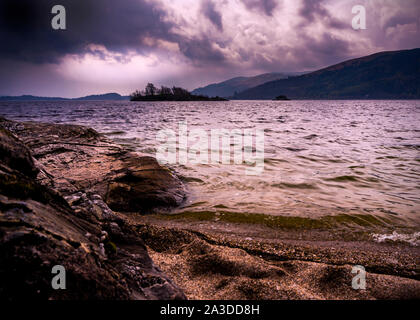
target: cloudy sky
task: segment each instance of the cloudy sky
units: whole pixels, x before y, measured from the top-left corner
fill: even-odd
[[[111,0],[0,0],[0,95],[32,94],[36,95],[74,97],[95,93],[116,92],[127,94],[151,81],[158,85],[177,85],[192,89],[210,83],[241,75],[254,75],[266,72],[297,71],[313,70],[346,60],[381,51],[420,48],[420,0],[123,0],[119,1]],[[67,30],[53,30],[51,26],[51,9],[56,3],[66,7]],[[352,27],[352,7],[359,4],[366,7],[367,29],[355,31]]]

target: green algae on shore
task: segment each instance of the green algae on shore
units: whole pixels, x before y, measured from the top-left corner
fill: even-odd
[[[169,220],[213,221],[217,221],[231,223],[253,224],[262,225],[276,229],[303,230],[312,230],[317,229],[324,230],[342,226],[355,226],[371,228],[380,227],[384,228],[403,227],[400,223],[400,219],[395,217],[389,218],[381,217],[368,214],[341,214],[321,217],[317,219],[304,217],[286,216],[277,216],[261,214],[247,213],[241,213],[225,211],[184,211],[179,213],[167,215],[162,215],[156,216],[160,219]]]

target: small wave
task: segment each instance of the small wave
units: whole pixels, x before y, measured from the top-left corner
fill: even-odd
[[[222,209],[226,209],[230,208],[222,204],[218,204],[218,205],[213,206],[213,208]]]
[[[200,202],[195,202],[188,205],[183,208],[193,208],[202,206],[207,204],[207,202],[205,201],[198,201]]]
[[[319,162],[319,160],[317,159],[305,156],[296,156],[299,158],[313,162]]]
[[[110,132],[106,132],[105,135],[123,135],[127,133],[128,132],[122,131],[112,131]]]
[[[403,147],[413,149],[418,150],[420,149],[420,145],[416,144],[404,144]]]
[[[396,242],[405,242],[411,244],[409,245],[418,246],[420,243],[420,232],[416,232],[412,234],[401,234],[395,231],[391,234],[372,234],[372,236],[373,240],[380,243],[389,241]]]
[[[277,163],[288,163],[289,161],[283,159],[269,158],[264,158],[264,163],[266,164],[270,164],[275,165]]]
[[[352,169],[363,169],[366,167],[363,165],[353,165],[355,166],[350,166],[347,168]]]
[[[270,186],[284,189],[290,188],[295,189],[316,189],[318,188],[314,185],[309,183],[277,183],[279,184],[274,184]]]
[[[181,180],[185,182],[193,182],[204,183],[204,181],[198,178],[193,177],[181,176],[180,175]]]
[[[328,159],[324,160],[324,161],[332,163],[346,163],[347,161],[340,159]]]
[[[340,182],[356,182],[360,180],[355,176],[349,175],[345,175],[343,176],[339,176],[331,178],[324,179],[325,181]]]
[[[314,134],[309,134],[311,135],[304,136],[303,139],[310,140],[314,139],[318,137],[318,135]]]
[[[305,149],[299,148],[285,147],[285,149],[293,152],[299,152],[307,150]]]

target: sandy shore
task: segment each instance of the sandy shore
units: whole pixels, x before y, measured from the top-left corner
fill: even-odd
[[[137,217],[130,218],[133,223],[137,224],[154,262],[179,285],[190,299],[393,299],[420,298],[419,261],[420,252],[418,248],[400,243],[377,243],[370,241],[361,241],[325,240],[326,235],[321,232],[313,232],[314,239],[308,240],[308,235],[299,240],[299,232],[283,231],[279,232],[265,228],[257,228],[254,233],[262,235],[250,237],[248,231],[252,226],[239,224],[197,223],[182,221],[168,221],[153,217]],[[352,268],[356,265],[363,265],[367,272],[367,290],[353,290],[352,285]]]

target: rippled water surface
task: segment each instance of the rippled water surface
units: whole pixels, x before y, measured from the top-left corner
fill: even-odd
[[[183,210],[205,211],[220,210],[278,215],[315,216],[335,214],[343,212],[395,215],[419,222],[420,211],[420,101],[295,101],[285,102],[263,101],[197,102],[78,102],[0,102],[0,114],[8,118],[23,121],[33,120],[47,122],[80,124],[92,127],[120,143],[130,146],[136,151],[143,154],[155,155],[157,143],[156,135],[159,130],[169,128],[177,130],[180,121],[186,122],[189,129],[263,129],[265,136],[265,151],[264,170],[261,175],[251,176],[244,174],[244,165],[200,164],[176,165],[172,167],[188,181],[191,196]]]

